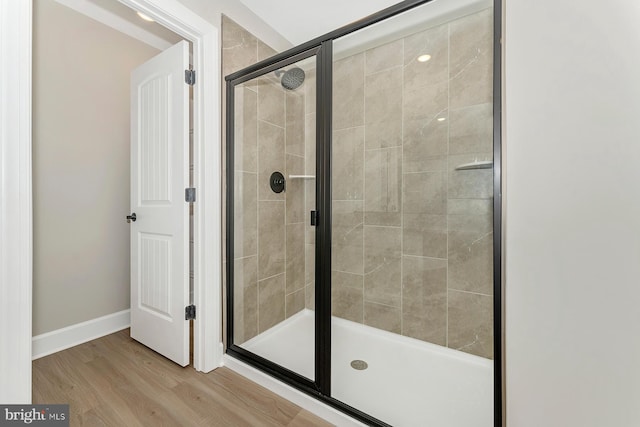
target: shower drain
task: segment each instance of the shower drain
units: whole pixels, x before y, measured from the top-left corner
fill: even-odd
[[[368,368],[368,364],[365,361],[361,360],[352,360],[350,364],[352,368],[356,369],[357,370],[364,370]]]

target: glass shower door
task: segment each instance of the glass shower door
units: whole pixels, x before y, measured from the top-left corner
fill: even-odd
[[[238,352],[255,356],[264,363],[271,362],[312,382],[315,377],[314,251],[315,230],[310,223],[310,211],[315,210],[315,79],[316,56],[311,56],[292,63],[287,61],[279,67],[257,72],[233,86],[233,143],[229,150],[233,155],[233,197],[229,204],[232,208],[233,228],[230,278],[233,283],[230,308],[233,312],[230,331],[230,347]]]
[[[430,2],[335,40],[333,45],[332,214],[332,255],[331,278],[332,306],[332,397],[394,426],[436,425],[454,427],[493,426],[493,231],[492,220],[493,98],[493,19],[491,3],[479,2],[468,8],[439,16],[438,2]]]

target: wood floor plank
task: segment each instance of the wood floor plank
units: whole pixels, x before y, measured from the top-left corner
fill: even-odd
[[[58,358],[51,358],[43,362],[42,369],[34,379],[39,379],[46,378],[50,388],[48,393],[53,395],[53,401],[42,402],[44,403],[68,403],[70,406],[70,418],[74,419],[81,416],[87,410],[95,407],[101,403],[93,391],[88,379],[78,374],[77,367],[82,365],[73,352],[64,357]]]
[[[242,377],[227,369],[219,371],[215,382],[209,382],[205,384],[213,390],[219,390],[220,394],[228,396],[238,403],[244,406],[251,406],[255,411],[259,413],[264,425],[284,425],[298,414],[300,410],[298,406],[286,400],[282,399],[273,393],[264,393],[265,389],[261,387],[257,387],[256,384],[243,377]]]
[[[185,420],[195,418],[196,414],[186,405],[174,397],[169,388],[165,387],[153,381],[153,376],[145,375],[128,364],[122,365],[118,363],[113,363],[113,359],[100,358],[89,363],[99,365],[97,371],[108,373],[115,389],[123,398],[128,408],[135,414],[138,419],[149,419],[158,424],[175,425],[187,425]]]
[[[91,408],[82,407],[78,409],[85,411],[78,418],[81,420],[87,418],[94,419],[106,418],[108,420],[122,421],[122,425],[141,426],[142,424],[137,421],[137,416],[130,409],[126,402],[125,398],[117,389],[114,385],[109,372],[100,370],[99,358],[95,358],[86,363],[77,365],[77,373],[85,378],[89,378],[91,391],[96,395],[101,402],[109,402],[109,405],[98,405]],[[117,412],[113,413],[108,410],[111,408],[118,408]],[[80,425],[94,425],[90,423],[86,424],[79,420]],[[75,404],[69,403],[72,407]]]
[[[277,427],[325,427],[331,424],[226,368],[219,368],[208,374],[199,373],[190,367],[181,367],[130,338],[128,329],[104,337],[37,360],[33,362],[33,403],[70,403],[71,426],[152,426]]]
[[[121,413],[116,412],[111,406],[101,405],[85,412],[80,416],[71,420],[70,425],[99,426],[109,427],[114,425],[129,426],[138,426],[142,425],[135,419],[132,419]]]
[[[259,417],[252,413],[248,413],[238,410],[234,404],[229,404],[228,400],[212,391],[199,389],[197,386],[182,384],[174,389],[176,396],[192,407],[204,420],[204,425],[209,425],[214,427],[233,426],[248,426],[261,424]]]
[[[307,411],[301,411],[288,425],[288,427],[296,427],[319,426],[323,426],[327,424],[326,421]]]

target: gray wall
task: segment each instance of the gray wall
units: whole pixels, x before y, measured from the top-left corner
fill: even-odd
[[[124,218],[129,209],[129,78],[131,70],[159,52],[155,49],[88,18],[51,0],[34,0],[33,78],[33,185],[34,235],[33,334],[37,335],[129,308],[129,227]]]
[[[640,284],[640,119],[640,55],[640,9],[637,2],[585,0],[578,4],[572,0],[508,0],[505,9],[505,156],[506,186],[505,271],[507,425],[521,427],[563,427],[640,426]]]

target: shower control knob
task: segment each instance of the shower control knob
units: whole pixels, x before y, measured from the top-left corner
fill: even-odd
[[[285,187],[286,183],[285,179],[282,173],[281,173],[277,171],[272,173],[269,180],[271,190],[275,193],[280,193],[284,191],[285,191]]]

